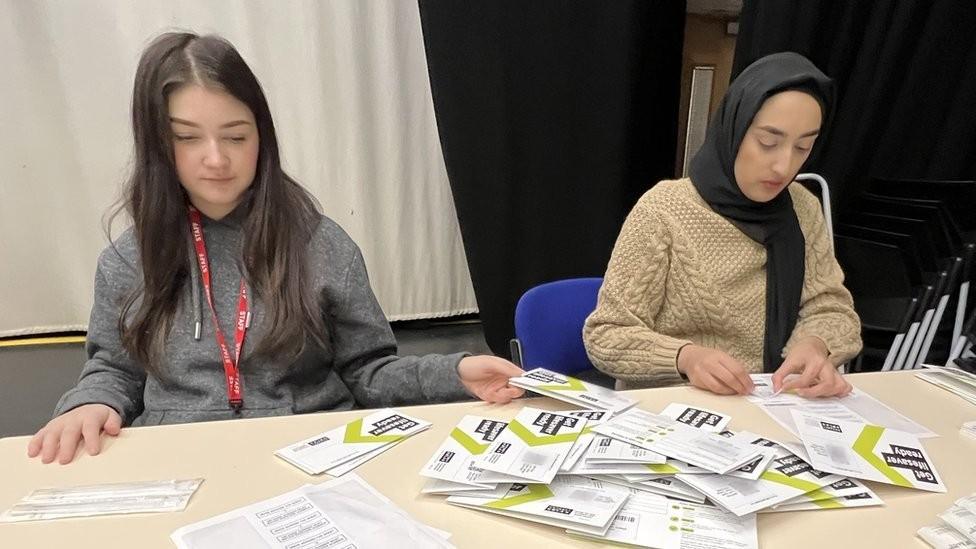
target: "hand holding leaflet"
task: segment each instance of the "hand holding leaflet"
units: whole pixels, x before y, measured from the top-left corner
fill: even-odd
[[[637,401],[627,397],[613,390],[579,380],[575,378],[547,370],[543,368],[536,368],[519,377],[511,378],[508,384],[547,396],[585,408],[594,408],[619,413],[635,405]]]

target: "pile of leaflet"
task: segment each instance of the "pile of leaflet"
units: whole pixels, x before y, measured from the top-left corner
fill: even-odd
[[[425,493],[448,495],[447,503],[561,527],[569,534],[636,546],[657,548],[710,547],[708,539],[721,539],[731,547],[757,547],[756,513],[851,508],[884,504],[862,479],[931,491],[946,491],[931,461],[914,435],[875,426],[839,420],[826,421],[795,411],[792,418],[804,444],[779,443],[749,432],[727,430],[731,417],[695,406],[673,403],[657,413],[637,408],[621,394],[538,368],[511,383],[576,405],[588,404],[589,409],[553,412],[526,407],[509,421],[466,415],[420,473],[431,479],[423,489]]]
[[[508,421],[476,416],[465,416],[420,472],[430,479],[423,489],[423,493],[448,495],[447,503],[564,528],[568,535],[646,547],[677,548],[723,539],[745,549],[757,547],[755,514],[741,517],[717,507],[706,505],[704,495],[675,477],[680,471],[698,475],[709,471],[614,436],[622,422],[634,416],[652,415],[632,408],[637,403],[615,392],[544,370],[534,370],[510,382],[576,404],[588,403],[587,409],[555,412],[526,407]],[[729,441],[725,437],[689,425],[721,430],[729,417],[680,405],[671,405],[660,418],[662,427],[680,435],[705,435],[721,444]],[[750,452],[742,457],[743,464],[765,456],[764,451]]]

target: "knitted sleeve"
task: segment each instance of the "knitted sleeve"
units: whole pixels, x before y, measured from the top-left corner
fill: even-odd
[[[858,354],[862,347],[860,319],[854,309],[851,294],[843,284],[844,275],[833,253],[833,249],[818,199],[807,191],[793,193],[793,197],[797,204],[797,214],[806,239],[805,274],[798,321],[783,352],[784,358],[795,342],[814,335],[825,343],[830,353],[830,360],[836,365],[843,364]]]
[[[670,236],[645,194],[628,216],[616,242],[599,295],[596,309],[587,319],[583,331],[585,347],[592,362],[598,369],[620,380],[653,385],[673,385],[684,382],[676,368],[676,357],[680,348],[691,341],[673,338],[655,331],[655,318],[665,298],[665,287],[669,266]]]

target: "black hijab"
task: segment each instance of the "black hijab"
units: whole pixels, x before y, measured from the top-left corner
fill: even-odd
[[[797,53],[783,52],[763,57],[750,65],[731,83],[707,130],[704,142],[690,164],[689,176],[698,192],[714,211],[723,216],[753,240],[765,246],[767,253],[766,278],[766,317],[763,356],[764,372],[773,372],[781,362],[780,354],[794,329],[798,317],[805,269],[805,243],[789,192],[785,189],[771,201],[763,203],[752,201],[741,192],[734,175],[734,162],[746,132],[766,99],[777,93],[789,90],[802,91],[814,97],[821,104],[821,132],[816,144],[822,143],[833,100],[832,81],[807,59]]]

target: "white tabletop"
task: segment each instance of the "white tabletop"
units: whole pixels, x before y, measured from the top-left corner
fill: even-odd
[[[284,417],[124,429],[117,439],[108,441],[100,456],[81,455],[71,465],[43,464],[26,456],[27,437],[0,438],[0,510],[6,509],[34,489],[98,483],[202,477],[205,481],[184,512],[0,524],[0,547],[173,547],[168,535],[179,527],[322,480],[308,475],[272,455],[274,450],[365,415],[363,410]],[[938,522],[936,515],[949,507],[954,500],[976,492],[976,442],[959,435],[962,422],[976,419],[976,407],[947,392],[915,378],[910,371],[849,375],[854,385],[942,436],[923,441],[949,491],[941,494],[870,483],[886,504],[881,507],[760,514],[758,521],[760,548],[882,547],[886,548],[927,547],[914,536],[917,528]],[[421,495],[420,490],[426,479],[417,473],[462,416],[469,413],[509,420],[524,404],[552,410],[573,408],[556,400],[534,397],[500,407],[476,402],[410,407],[408,412],[432,422],[433,426],[358,468],[356,473],[422,522],[453,533],[452,542],[460,548],[499,547],[501,535],[507,548],[552,547],[599,547],[603,544],[570,538],[557,528],[448,505],[442,496]],[[732,415],[732,430],[745,430],[791,441],[793,437],[758,408],[741,397],[722,397],[685,386],[628,392],[647,410],[658,411],[671,402],[699,405]]]

